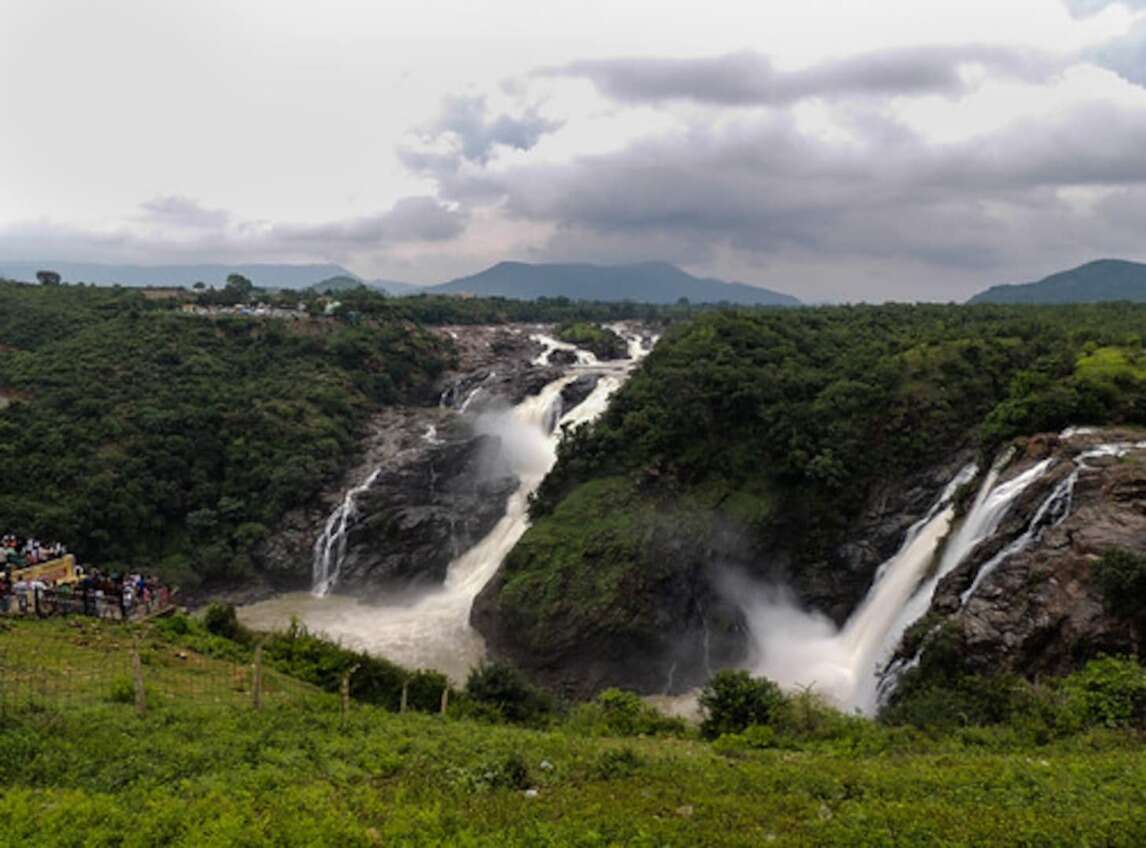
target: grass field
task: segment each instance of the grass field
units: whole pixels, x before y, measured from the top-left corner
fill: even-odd
[[[75,675],[75,697],[54,700],[50,691],[6,705],[0,736],[0,845],[214,846],[407,845],[693,845],[1146,845],[1146,746],[1130,733],[1096,732],[1044,747],[1025,746],[1004,733],[975,730],[937,738],[874,727],[849,741],[764,750],[671,738],[610,739],[578,735],[569,724],[541,731],[359,706],[342,718],[336,697],[303,689],[256,712],[238,683],[231,699],[198,700],[193,676],[214,667],[225,680],[234,668],[144,636],[147,680],[160,692],[142,717],[100,683]],[[3,682],[10,685],[15,667],[34,675],[19,657],[41,656],[42,669],[54,663],[75,670],[123,652],[132,635],[114,625],[87,625],[81,632],[66,625],[28,622],[0,631]]]

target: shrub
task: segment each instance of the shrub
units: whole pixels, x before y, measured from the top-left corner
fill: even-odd
[[[351,694],[355,699],[381,705],[391,710],[398,710],[402,687],[409,675],[405,669],[382,658],[349,649],[311,633],[303,625],[293,622],[287,631],[273,635],[264,641],[264,655],[270,665],[277,670],[332,692],[339,691],[343,674],[354,669],[351,681]]]
[[[474,701],[495,707],[505,720],[520,723],[535,722],[551,713],[554,707],[552,698],[544,691],[529,683],[519,671],[507,664],[495,662],[484,662],[471,671],[467,679],[465,693]]]
[[[1130,617],[1146,611],[1146,557],[1124,549],[1112,549],[1105,552],[1099,561],[1093,566],[1092,575],[1103,596],[1106,607],[1111,612],[1121,617]]]
[[[207,608],[204,615],[204,624],[210,633],[245,644],[251,641],[251,633],[239,623],[235,607],[228,604],[212,603]]]
[[[449,687],[449,680],[446,675],[432,670],[422,669],[410,674],[407,680],[407,705],[409,709],[427,712],[436,712],[440,711],[442,692]]]
[[[568,724],[574,730],[585,735],[609,735],[618,736],[663,735],[684,736],[688,731],[688,723],[681,718],[665,715],[633,692],[612,688],[601,692],[593,702],[579,705],[571,715]]]
[[[617,779],[629,777],[643,765],[642,759],[629,747],[625,747],[618,749],[609,749],[605,751],[598,757],[593,769],[595,776],[605,780]]]
[[[765,725],[770,723],[778,709],[783,705],[785,698],[779,687],[773,682],[765,678],[752,678],[747,672],[738,670],[724,670],[717,673],[701,691],[699,702],[705,715],[700,731],[706,738],[714,739],[725,733],[739,733],[754,724]]]
[[[1146,727],[1146,672],[1136,659],[1104,656],[1089,662],[1083,669],[1064,678],[1059,686],[1064,699],[1065,718],[1077,727]]]

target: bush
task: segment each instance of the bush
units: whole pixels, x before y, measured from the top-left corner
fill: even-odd
[[[779,687],[773,682],[765,678],[752,678],[747,672],[738,670],[724,670],[717,673],[702,690],[698,701],[705,715],[700,731],[706,738],[714,739],[725,733],[738,733],[755,724],[768,725],[780,707],[784,704],[785,698]]]
[[[208,631],[215,635],[245,644],[251,641],[251,633],[239,623],[235,607],[228,604],[212,603],[207,608],[204,615],[204,623]]]
[[[1060,689],[1064,699],[1063,709],[1067,720],[1077,727],[1146,728],[1146,672],[1136,659],[1104,656],[1090,662],[1081,670],[1061,680]]]
[[[1092,575],[1102,594],[1107,609],[1114,614],[1127,619],[1146,611],[1146,557],[1124,549],[1112,549],[1107,551],[1093,567]]]
[[[629,746],[618,749],[609,749],[605,751],[598,757],[593,769],[595,776],[605,780],[617,779],[629,777],[643,765],[643,761]]]
[[[440,711],[442,693],[445,689],[450,688],[448,676],[432,670],[422,669],[411,673],[407,680],[407,705],[408,709],[426,712],[436,712]]]
[[[474,701],[495,707],[502,718],[510,722],[523,723],[536,722],[552,713],[554,706],[552,698],[545,692],[529,683],[520,672],[507,664],[495,662],[484,662],[469,673],[464,692]]]
[[[277,670],[320,687],[329,692],[338,692],[343,674],[354,669],[350,684],[351,694],[355,699],[381,705],[391,710],[398,710],[403,685],[409,677],[409,673],[401,667],[382,658],[349,649],[311,633],[296,621],[287,631],[270,636],[264,643],[264,655],[271,666]]]
[[[571,728],[584,735],[622,736],[655,735],[685,736],[688,732],[688,723],[683,719],[666,715],[647,703],[634,693],[612,687],[604,691],[592,702],[579,705],[573,712],[568,723]]]

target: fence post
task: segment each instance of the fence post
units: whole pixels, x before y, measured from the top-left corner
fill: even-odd
[[[405,713],[407,709],[408,689],[409,682],[407,680],[403,682],[403,686],[401,692],[400,709],[400,713]]]
[[[449,698],[449,692],[450,688],[448,684],[443,688],[440,705],[440,714],[444,717],[447,713]]]
[[[343,673],[340,688],[342,716],[344,722],[348,714],[350,703],[350,677],[358,670],[359,666],[355,665]]]
[[[139,644],[139,635],[137,634],[133,637],[132,660],[132,672],[134,688],[135,706],[137,714],[143,715],[146,709],[146,697]]]
[[[263,644],[261,641],[256,645],[254,657],[252,688],[252,692],[253,706],[255,710],[261,709],[262,691],[262,666]]]

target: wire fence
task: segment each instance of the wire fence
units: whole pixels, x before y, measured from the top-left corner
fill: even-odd
[[[236,662],[196,653],[155,635],[149,625],[112,624],[80,618],[47,622],[23,621],[0,623],[0,715],[41,707],[55,708],[106,703],[132,704],[139,713],[168,704],[214,704],[258,709],[271,705],[306,702],[337,709],[339,698],[316,687],[266,667],[259,648],[250,662]],[[343,697],[342,709],[350,709],[349,698]]]

